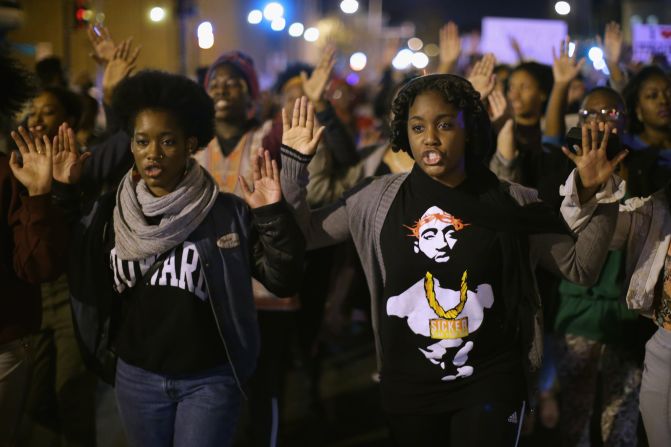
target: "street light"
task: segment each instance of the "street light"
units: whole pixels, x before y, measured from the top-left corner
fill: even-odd
[[[415,68],[419,69],[423,69],[424,68],[428,65],[429,61],[428,57],[425,53],[421,52],[417,52],[412,55],[412,64]]]
[[[571,12],[571,7],[569,3],[565,1],[559,1],[555,3],[555,11],[560,15],[567,15]]]
[[[165,17],[166,13],[164,9],[160,7],[155,7],[150,10],[149,16],[150,20],[154,22],[158,22],[162,21]]]
[[[274,19],[271,23],[271,29],[275,31],[281,31],[285,28],[286,24],[286,20],[282,17],[279,17]]]
[[[272,22],[274,20],[278,18],[283,17],[284,13],[284,7],[279,3],[275,2],[271,2],[266,5],[263,11],[263,15],[265,19]]]
[[[411,65],[413,56],[413,52],[408,49],[404,49],[400,51],[394,58],[392,62],[393,67],[398,70],[405,70]]]
[[[309,42],[314,42],[318,40],[320,34],[318,29],[313,27],[309,27],[311,28],[306,29],[303,35],[304,39]]]
[[[248,23],[253,24],[259,24],[263,19],[263,14],[261,10],[256,9],[251,11],[250,11],[247,18]]]
[[[303,34],[304,30],[304,26],[301,22],[296,22],[291,25],[290,26],[288,30],[289,35],[293,37],[299,37]]]
[[[352,70],[356,71],[360,71],[364,69],[367,63],[367,56],[362,52],[355,52],[350,58],[350,66]]]
[[[359,4],[357,0],[342,0],[341,4],[340,2],[340,7],[343,12],[347,14],[351,14],[355,13],[358,9],[359,8]]]
[[[409,39],[407,44],[410,49],[414,51],[418,51],[422,49],[423,45],[423,41],[416,37],[412,37],[414,38]]]

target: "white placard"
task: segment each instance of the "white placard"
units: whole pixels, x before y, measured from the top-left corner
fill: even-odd
[[[632,27],[633,60],[645,63],[649,63],[654,54],[662,53],[666,55],[667,60],[671,61],[671,25],[657,25],[635,24]]]
[[[482,21],[482,28],[481,49],[483,53],[493,52],[498,61],[503,63],[514,64],[518,63],[518,57],[511,44],[511,38],[516,39],[519,44],[525,60],[530,60],[550,65],[552,64],[552,47],[557,48],[567,34],[568,28],[566,22],[559,20],[527,19],[516,18],[485,17]]]

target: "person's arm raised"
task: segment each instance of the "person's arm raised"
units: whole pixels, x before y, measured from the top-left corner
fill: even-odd
[[[450,21],[440,29],[439,36],[439,40],[440,60],[437,72],[438,73],[446,74],[454,72],[461,54],[461,44],[458,27],[454,22]]]
[[[565,132],[565,115],[567,96],[570,83],[579,73],[585,62],[584,57],[576,62],[575,51],[573,55],[569,55],[569,37],[567,36],[560,44],[559,54],[557,54],[553,47],[553,64],[552,68],[554,81],[546,111],[545,122],[545,136],[561,138]]]

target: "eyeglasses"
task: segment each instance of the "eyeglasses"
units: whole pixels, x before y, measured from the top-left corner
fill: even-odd
[[[581,124],[590,123],[594,121],[599,122],[617,122],[620,118],[624,116],[624,113],[619,111],[616,109],[606,109],[594,110],[580,109],[578,112],[579,120]]]

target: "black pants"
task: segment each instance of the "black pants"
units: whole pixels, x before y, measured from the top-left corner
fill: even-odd
[[[525,408],[524,402],[517,403],[491,403],[467,407],[453,411],[435,414],[407,414],[385,413],[394,445],[398,447],[413,447],[420,446],[443,447],[451,446],[458,447],[479,447],[483,446],[492,447],[498,446],[505,447],[512,447],[517,445]]]

